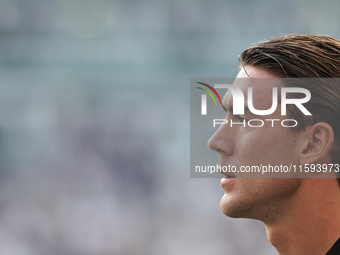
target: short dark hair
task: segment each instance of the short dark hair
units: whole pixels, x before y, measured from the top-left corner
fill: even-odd
[[[247,65],[263,69],[276,76],[282,78],[340,78],[340,41],[328,36],[323,35],[305,34],[291,34],[262,41],[246,50],[240,55],[239,60],[242,67]],[[299,120],[299,126],[297,130],[302,130],[309,126],[321,121],[327,122],[333,129],[335,138],[331,154],[332,156],[332,163],[340,164],[340,84],[329,79],[331,82],[322,83],[322,86],[314,86],[305,84],[307,89],[312,93],[312,99],[304,105],[312,113],[312,117],[306,117],[299,111],[292,108],[288,108],[289,115]],[[340,172],[338,177],[340,178]]]

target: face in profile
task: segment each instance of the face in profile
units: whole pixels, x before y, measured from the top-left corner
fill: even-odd
[[[276,125],[272,126],[272,123],[264,121],[265,124],[261,128],[239,125],[221,125],[214,135],[209,139],[208,146],[219,154],[218,165],[223,166],[233,165],[240,169],[241,166],[251,166],[265,164],[274,166],[295,164],[299,165],[297,135],[292,132],[288,128],[281,125]],[[220,181],[225,193],[221,199],[220,206],[224,214],[231,217],[241,217],[258,219],[269,222],[290,208],[287,205],[294,197],[301,184],[301,179],[285,178],[249,178],[243,173],[234,173],[233,176],[227,176]],[[250,78],[278,78],[264,70],[249,66],[247,66],[238,73],[235,85],[240,87],[246,97],[247,87],[252,87],[253,91],[253,104],[256,109],[263,110],[271,108],[272,104],[272,92],[273,84],[254,84]],[[244,115],[233,116],[232,111],[227,112],[226,118],[228,121],[239,122],[251,119],[277,119],[282,120],[287,118],[281,115],[280,107],[278,107],[272,114],[265,116],[258,116],[246,110]],[[223,100],[223,107],[228,110],[232,108],[233,100],[231,93],[227,92]]]

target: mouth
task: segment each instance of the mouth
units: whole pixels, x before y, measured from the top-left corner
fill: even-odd
[[[221,174],[225,176],[225,178],[236,178],[235,174],[228,171],[220,171]]]
[[[235,182],[236,178],[236,176],[231,173],[222,173],[224,177],[220,180],[220,185],[224,188],[230,187],[231,184]]]
[[[225,177],[226,178],[236,178],[236,176],[230,174],[222,173]]]
[[[219,171],[225,178],[229,179],[236,178],[236,167],[231,164],[225,164],[230,162],[223,162],[223,161],[220,157],[219,159],[218,165],[219,167]]]

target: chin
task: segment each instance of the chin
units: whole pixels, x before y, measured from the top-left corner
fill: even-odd
[[[228,195],[224,194],[220,201],[220,208],[223,214],[229,217],[235,218],[239,218],[237,211],[239,211],[240,210],[236,210],[235,200],[234,202],[229,199]]]
[[[254,207],[252,206],[248,203],[243,201],[232,199],[228,197],[229,195],[224,194],[220,201],[220,208],[224,215],[225,215],[232,218],[250,218],[255,219],[253,211]]]

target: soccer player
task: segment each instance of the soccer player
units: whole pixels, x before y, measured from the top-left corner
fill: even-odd
[[[230,126],[222,125],[210,139],[207,145],[219,154],[219,166],[234,165],[238,167],[264,164],[277,165],[294,165],[298,167],[306,164],[324,166],[334,169],[333,178],[242,178],[239,173],[225,175],[220,181],[225,193],[220,202],[221,211],[229,217],[258,219],[265,224],[268,239],[280,255],[340,255],[340,180],[335,167],[340,165],[340,83],[329,81],[310,85],[303,83],[306,89],[311,92],[311,99],[304,105],[312,115],[305,115],[295,105],[287,105],[287,116],[282,116],[279,106],[270,116],[256,116],[257,119],[266,118],[282,120],[288,118],[297,120],[298,124],[295,128],[288,128],[281,125],[272,126],[270,122],[261,127],[253,127],[238,125]],[[340,78],[340,41],[327,36],[320,35],[292,34],[263,41],[244,51],[239,58],[240,67],[235,86],[239,86],[246,95],[248,87],[253,86],[253,106],[258,109],[269,109],[272,104],[272,87],[252,83],[252,78]],[[223,105],[227,112],[226,120],[243,121],[256,118],[250,111],[245,111],[244,115],[233,115],[232,109],[233,101],[232,94],[228,91],[223,100]]]

